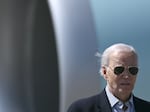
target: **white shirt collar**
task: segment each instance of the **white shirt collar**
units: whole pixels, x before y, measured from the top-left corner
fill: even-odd
[[[106,90],[106,94],[111,105],[112,108],[119,100],[109,91],[108,84],[105,89]]]

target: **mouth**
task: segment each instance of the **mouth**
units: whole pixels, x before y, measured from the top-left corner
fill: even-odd
[[[129,86],[131,84],[128,82],[124,82],[119,84],[122,86]]]

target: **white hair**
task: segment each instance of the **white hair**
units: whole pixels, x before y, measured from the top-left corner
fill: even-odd
[[[112,52],[117,51],[127,51],[132,52],[137,55],[137,54],[133,46],[127,44],[121,43],[116,43],[118,44],[114,44],[109,47],[105,49],[101,56],[101,66],[108,66],[109,62],[109,57]]]

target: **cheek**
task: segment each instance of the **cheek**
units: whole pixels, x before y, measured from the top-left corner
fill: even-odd
[[[118,81],[118,78],[114,75],[110,75],[108,79],[108,82],[112,85],[116,85]]]
[[[109,77],[109,79],[108,83],[111,90],[112,91],[116,91],[116,90],[118,87],[118,82],[117,84],[118,80],[114,77]]]
[[[136,81],[136,77],[135,76],[132,80],[133,85],[134,85]]]
[[[106,77],[107,81],[109,81],[113,79],[113,74],[112,76],[111,71],[107,70],[106,73]]]

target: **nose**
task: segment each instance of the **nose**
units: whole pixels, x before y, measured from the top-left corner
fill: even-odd
[[[127,79],[128,78],[130,77],[130,74],[128,70],[125,70],[122,74],[123,78]]]
[[[128,79],[129,78],[129,74],[125,73],[127,74],[123,74],[123,78]]]

